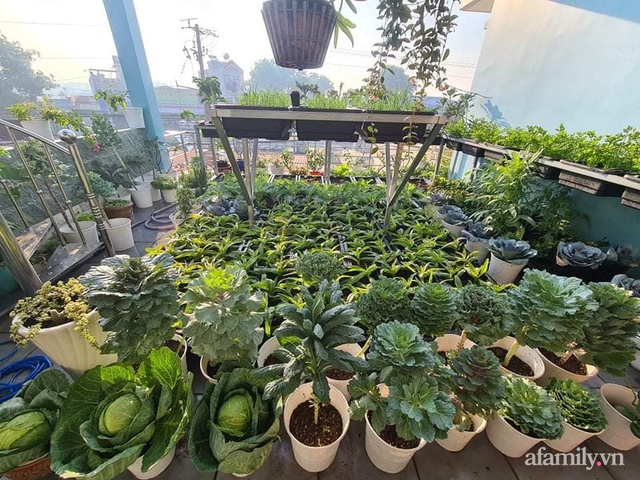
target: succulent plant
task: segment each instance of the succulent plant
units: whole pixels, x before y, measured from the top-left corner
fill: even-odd
[[[474,342],[484,346],[489,346],[510,333],[512,324],[510,312],[510,303],[506,295],[499,293],[487,286],[481,286],[470,284],[456,289],[456,300],[457,322],[458,327],[463,330],[464,334]]]
[[[529,243],[523,240],[501,239],[490,239],[488,242],[488,249],[499,259],[512,264],[519,265],[523,265],[527,263],[529,259],[534,257],[537,255],[537,251],[531,248]]]
[[[556,400],[542,388],[529,380],[513,376],[504,376],[505,394],[499,405],[498,413],[515,428],[525,435],[536,438],[553,440],[561,437],[564,433],[562,413]]]
[[[601,266],[607,258],[607,254],[597,247],[588,246],[581,242],[573,242],[571,243],[559,242],[556,253],[556,263],[561,266],[571,266],[589,268],[595,269]]]
[[[607,425],[607,421],[601,407],[599,397],[594,394],[586,388],[571,379],[559,380],[554,378],[546,389],[549,394],[556,400],[561,411],[564,421],[575,428],[589,432],[601,432]]]
[[[343,268],[341,262],[333,253],[323,252],[305,252],[299,259],[296,264],[296,270],[305,281],[312,282],[319,282],[323,280],[333,281],[342,272]]]
[[[417,289],[411,302],[412,317],[414,321],[419,327],[422,334],[434,338],[442,335],[450,331],[456,319],[456,315],[455,294],[453,289],[445,285],[429,283],[424,283]]]
[[[411,313],[409,292],[405,285],[400,281],[393,278],[383,277],[374,281],[367,292],[359,296],[356,302],[356,312],[361,322],[365,326],[368,333],[373,333],[376,326],[382,323],[396,320],[409,321]]]
[[[452,225],[461,226],[466,226],[470,220],[469,218],[460,207],[453,205],[443,205],[438,211],[442,216],[442,220],[448,224]]]
[[[487,243],[492,237],[493,230],[491,226],[486,224],[482,222],[469,222],[461,233],[461,237],[473,242],[478,242]]]

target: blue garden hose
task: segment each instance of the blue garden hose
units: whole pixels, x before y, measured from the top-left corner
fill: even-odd
[[[40,355],[36,355],[16,361],[0,368],[0,403],[13,398],[20,390],[25,383],[32,380],[36,377],[44,370],[51,367],[52,363],[47,357]],[[13,350],[3,356],[0,360],[0,366],[8,360],[15,355],[19,348],[16,345]],[[0,342],[0,347],[9,344],[13,344],[12,341]],[[9,377],[7,382],[5,377]]]

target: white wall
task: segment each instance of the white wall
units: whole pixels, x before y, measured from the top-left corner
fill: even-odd
[[[536,124],[553,131],[562,121],[569,131],[594,129],[599,133],[613,133],[630,124],[640,126],[640,0],[496,0],[487,25],[485,37],[471,91],[490,97],[502,112],[506,121],[512,126]],[[477,108],[476,115],[483,111]]]

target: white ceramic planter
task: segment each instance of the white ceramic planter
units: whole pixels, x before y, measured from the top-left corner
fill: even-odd
[[[115,354],[104,355],[100,353],[100,349],[92,347],[74,328],[76,323],[70,322],[63,325],[47,328],[42,328],[38,334],[31,340],[37,347],[55,363],[59,365],[74,377],[78,377],[85,371],[99,365],[106,365],[116,362],[117,358]],[[97,311],[92,311],[87,315],[89,331],[101,346],[108,337],[99,325],[99,315]],[[25,327],[21,327],[17,333],[26,337],[28,331]]]
[[[209,364],[210,359],[207,355],[202,355],[200,361],[200,369],[202,374],[209,383],[216,383],[218,382],[207,373],[207,367]]]
[[[258,353],[257,364],[259,368],[264,367],[264,363],[271,353],[272,353],[280,347],[280,344],[277,338],[275,336],[268,339],[260,348]]]
[[[171,463],[175,456],[175,446],[169,453],[147,471],[143,473],[141,470],[142,464],[142,457],[139,457],[133,464],[128,467],[129,472],[139,479],[144,480],[154,478],[161,474]]]
[[[24,128],[49,140],[53,141],[55,140],[52,131],[52,124],[49,120],[38,119],[34,120],[22,121],[20,122],[23,128]]]
[[[487,423],[486,430],[488,438],[495,448],[505,455],[512,458],[517,458],[521,457],[534,446],[543,440],[525,435],[513,427],[505,420],[500,416],[496,414]]]
[[[453,452],[458,452],[465,448],[468,443],[478,434],[485,430],[487,423],[485,419],[476,415],[470,415],[474,425],[474,430],[462,432],[454,428],[450,430],[446,439],[436,439],[436,442],[442,447],[448,451]]]
[[[461,337],[460,335],[452,334],[446,334],[436,338],[437,350],[439,352],[448,352],[457,349],[460,341]],[[469,349],[476,345],[476,344],[467,338],[462,348]]]
[[[116,251],[123,251],[134,247],[134,240],[131,225],[131,220],[126,218],[115,218],[109,220],[105,225],[106,231]]]
[[[162,191],[158,189],[151,187],[151,192],[152,200],[153,202],[157,202],[161,200],[162,198]]]
[[[143,109],[139,107],[134,107],[130,106],[122,110],[128,124],[131,129],[145,128],[145,125],[143,113]]]
[[[464,230],[464,226],[453,225],[446,222],[441,218],[441,222],[443,227],[455,238],[458,238],[463,230]]]
[[[510,371],[501,365],[500,368],[502,374],[509,374],[535,381],[543,375],[545,371],[545,365],[542,360],[541,355],[537,353],[537,351],[527,346],[519,345],[515,355],[530,366],[534,372],[534,376],[522,376]],[[508,351],[516,339],[512,337],[504,337],[490,346],[493,347],[500,347]]]
[[[640,371],[640,337],[635,337],[634,341],[636,345],[636,355],[635,360],[631,362],[631,366],[638,371]]]
[[[586,364],[587,375],[581,375],[570,372],[558,366],[549,360],[537,349],[535,349],[536,352],[542,360],[544,364],[544,372],[542,376],[535,381],[540,385],[546,387],[551,381],[554,378],[561,380],[570,379],[578,383],[582,383],[596,376],[598,372],[598,368],[592,365]]]
[[[84,236],[87,245],[96,245],[100,243],[97,229],[97,225],[95,221],[78,221],[80,229]],[[67,225],[60,226],[60,231],[67,243],[82,243],[80,235],[77,231],[74,224],[72,224],[73,228],[71,228]]]
[[[483,264],[486,259],[490,253],[486,244],[482,242],[475,241],[471,241],[467,240],[465,244],[465,249],[471,253],[476,252],[476,257],[479,262]]]
[[[168,203],[176,203],[176,189],[172,189],[170,190],[163,190],[162,193],[162,198],[163,196],[165,202]]]
[[[350,401],[351,397],[348,391],[348,386],[351,380],[352,379],[344,380],[340,380],[334,379],[327,377],[328,383],[334,386],[339,389],[344,396],[347,401]],[[353,356],[357,356],[364,359],[365,357],[364,353],[361,353],[362,347],[357,344],[347,344],[336,347],[336,350],[347,352]]]
[[[600,435],[603,432],[589,432],[576,428],[564,421],[563,422],[564,432],[562,438],[555,440],[544,440],[545,444],[557,451],[566,453],[573,450],[587,440],[592,437]]]
[[[488,276],[496,283],[501,285],[511,283],[513,283],[524,268],[528,262],[528,259],[525,264],[517,265],[504,261],[498,258],[491,252],[491,258],[487,273]]]
[[[188,371],[187,362],[187,345],[186,341],[182,335],[176,334],[171,338],[181,344],[182,348],[182,352],[180,355],[181,364],[183,375],[187,375]]]
[[[630,429],[631,421],[615,409],[614,406],[625,406],[635,412],[635,407],[632,403],[636,400],[636,395],[634,391],[626,387],[619,385],[606,383],[600,387],[600,402],[604,413],[608,422],[608,425],[599,437],[602,441],[614,448],[625,451],[632,449],[640,444],[640,439],[633,434]]]
[[[136,189],[129,189],[134,205],[138,208],[149,208],[153,206],[150,183],[145,185],[138,185]]]
[[[284,422],[286,431],[290,437],[295,460],[303,469],[309,472],[319,472],[328,468],[334,460],[338,450],[341,441],[347,433],[350,421],[350,417],[348,411],[348,403],[340,391],[334,385],[329,385],[330,402],[340,413],[343,425],[343,429],[339,438],[331,444],[320,447],[314,447],[303,444],[291,434],[290,427],[290,421],[293,412],[298,405],[312,399],[312,383],[305,383],[296,389],[288,398],[285,403],[284,410]]]

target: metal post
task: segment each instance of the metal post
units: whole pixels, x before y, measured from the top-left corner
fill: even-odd
[[[10,188],[7,184],[6,180],[0,177],[0,183],[2,183],[6,193],[10,199],[20,218],[26,229],[30,227],[26,218],[22,210],[14,197],[13,193],[12,193]]]
[[[189,162],[187,150],[184,140],[184,134],[182,133],[181,132],[179,136],[180,138],[181,144],[183,152],[184,159],[185,161],[185,165],[189,166]]]
[[[219,173],[217,161],[218,161],[217,156],[217,154],[215,146],[215,140],[212,136],[209,140],[210,145],[210,149],[212,153],[213,163],[214,174],[217,176]]]
[[[252,199],[255,195],[255,182],[257,166],[258,152],[258,147],[259,147],[257,137],[253,141],[252,149],[251,166],[251,191]]]
[[[42,282],[21,249],[9,226],[1,212],[0,213],[0,250],[7,266],[24,292],[31,297],[42,285]]]
[[[91,187],[85,167],[76,144],[77,136],[75,132],[69,129],[62,129],[58,134],[60,139],[67,144],[80,182],[86,195],[87,200],[89,204],[103,242],[110,256],[114,256],[116,252],[106,231],[105,223],[101,208],[95,197]]]
[[[249,141],[247,138],[243,138],[241,142],[242,144],[242,155],[244,162],[244,181],[248,191],[251,193],[252,191],[251,180],[250,163]]]
[[[389,195],[391,187],[391,146],[389,142],[385,142],[385,167],[386,181],[387,201],[391,200]]]
[[[204,155],[203,150],[201,135],[201,131],[196,125],[195,130],[195,135],[196,145],[198,152],[199,155],[201,159],[204,159]]]
[[[434,179],[438,176],[441,164],[445,143],[444,139],[443,138],[439,147],[439,150],[436,162],[434,173]]]
[[[327,183],[330,184],[331,167],[332,157],[332,140],[327,140],[325,144],[325,178]]]

